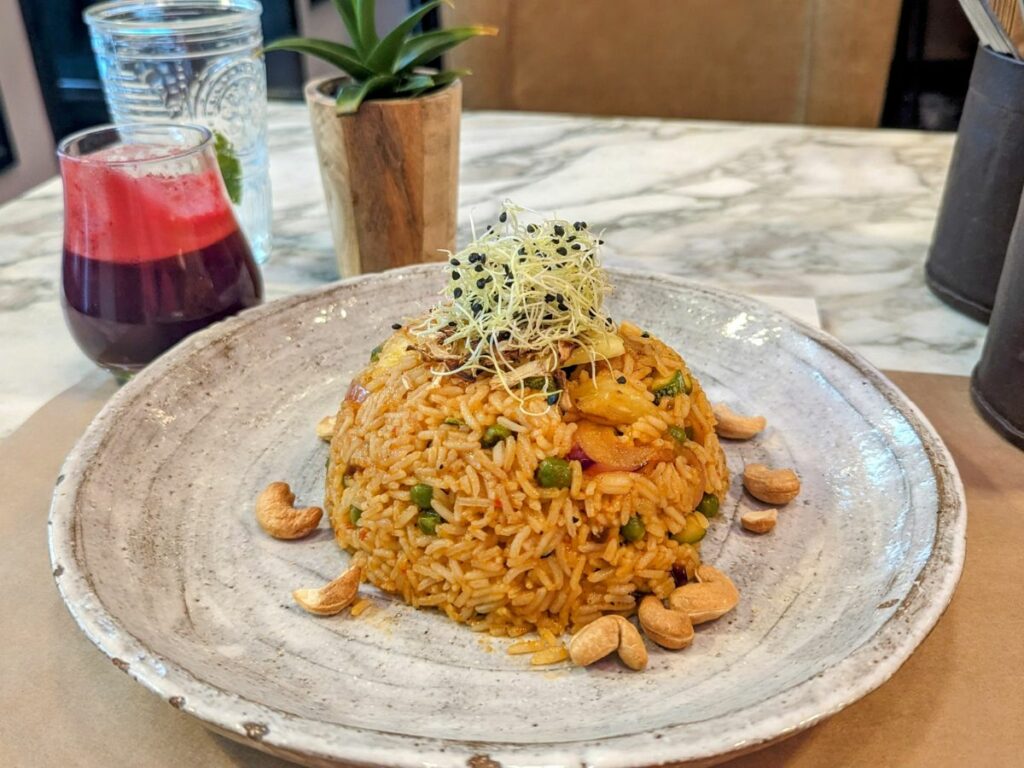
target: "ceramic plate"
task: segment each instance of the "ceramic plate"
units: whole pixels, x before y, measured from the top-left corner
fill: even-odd
[[[740,530],[737,516],[745,501],[737,477],[704,545],[704,558],[731,575],[743,595],[739,607],[722,620],[699,627],[693,647],[679,653],[652,648],[649,669],[638,675],[610,659],[591,667],[530,668],[528,657],[506,655],[506,641],[482,637],[434,612],[418,612],[377,592],[363,617],[312,618],[291,602],[291,590],[332,580],[348,563],[326,527],[306,541],[280,542],[261,533],[253,517],[253,499],[270,480],[287,479],[303,504],[320,504],[327,447],[313,434],[316,421],[335,410],[352,377],[394,323],[432,303],[442,280],[435,269],[420,267],[352,280],[269,304],[199,334],[148,368],[110,400],[69,457],[54,496],[50,523],[51,552],[59,589],[82,630],[128,675],[212,727],[262,749],[315,766],[340,762],[408,766],[629,766],[716,758],[756,747],[798,731],[841,709],[889,679],[926,635],[949,602],[963,564],[966,511],[956,468],[939,438],[918,410],[873,367],[826,335],[794,322],[746,298],[658,275],[613,270],[612,315],[644,326],[681,350],[713,398],[768,417],[770,428],[756,441],[725,446],[734,475],[749,461],[797,468],[804,490],[782,513],[774,533],[759,538]]]

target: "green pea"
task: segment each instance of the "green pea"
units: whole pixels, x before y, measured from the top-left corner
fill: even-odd
[[[417,520],[417,525],[422,532],[427,535],[436,535],[437,526],[442,522],[442,517],[431,509],[420,514]]]
[[[536,480],[541,487],[548,488],[567,488],[571,485],[572,475],[571,467],[568,461],[557,457],[547,457],[541,461],[536,472]]]
[[[370,357],[370,362],[377,362],[379,359],[382,351],[383,345],[378,345],[371,350]]]
[[[349,518],[352,525],[355,526],[357,525],[362,514],[362,510],[358,507],[354,505],[350,505],[349,510]]]
[[[717,495],[705,493],[695,510],[700,512],[709,518],[716,516],[719,511],[719,500]]]
[[[684,443],[692,436],[688,433],[689,427],[684,429],[674,425],[668,427],[668,434],[675,440],[680,443]]]
[[[686,518],[684,529],[672,536],[672,539],[681,544],[695,544],[702,540],[706,534],[706,530],[698,521],[696,515],[688,515]]]
[[[433,486],[423,483],[419,483],[410,488],[410,499],[419,508],[425,510],[431,509],[431,505],[433,493]]]
[[[548,378],[544,376],[533,376],[523,379],[523,385],[527,388],[541,391],[546,390],[548,383]]]
[[[447,425],[460,428],[465,426],[465,422],[460,419],[453,417],[449,417],[444,420],[443,424]]]
[[[511,430],[504,426],[499,424],[495,424],[487,427],[481,440],[482,447],[487,448],[491,448],[511,435]]]
[[[646,532],[645,525],[639,516],[634,515],[630,517],[626,524],[621,527],[621,532],[624,538],[630,542],[636,542],[643,538]]]

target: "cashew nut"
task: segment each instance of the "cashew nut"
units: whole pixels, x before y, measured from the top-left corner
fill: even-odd
[[[313,507],[298,509],[293,506],[295,497],[287,483],[274,482],[261,492],[256,503],[256,518],[262,529],[275,538],[282,539],[295,539],[304,537],[313,531],[318,525],[323,513],[321,508]]]
[[[644,669],[648,662],[648,654],[642,636],[635,626],[621,615],[613,614],[612,617],[620,627],[618,653],[619,657],[627,667],[636,671]]]
[[[336,415],[329,415],[321,419],[316,426],[316,431],[317,437],[326,442],[330,442],[334,434],[336,422]]]
[[[603,658],[618,648],[620,630],[612,615],[605,615],[588,624],[574,634],[570,641],[569,650],[570,657],[574,664],[581,666],[587,666]]]
[[[669,596],[669,606],[672,610],[686,612],[694,625],[717,619],[734,608],[739,602],[739,593],[732,581],[723,573],[708,565],[700,565],[696,571],[697,582],[688,583],[674,590]]]
[[[647,652],[642,637],[636,627],[622,616],[615,614],[608,614],[597,619],[579,630],[571,639],[569,649],[569,657],[577,666],[587,666],[617,650],[620,658],[632,670],[641,670],[646,666],[648,659]]]
[[[730,439],[745,440],[753,437],[765,429],[767,422],[764,416],[744,416],[733,411],[726,404],[713,404],[712,408],[716,421],[715,431],[719,436]]]
[[[769,532],[774,529],[777,521],[778,513],[777,509],[773,509],[747,511],[741,516],[740,520],[743,528],[757,534],[764,534]]]
[[[663,647],[674,650],[684,648],[690,645],[694,637],[693,625],[687,613],[665,608],[660,599],[653,595],[647,595],[641,602],[638,613],[639,623],[649,638]]]
[[[340,576],[323,587],[298,589],[292,593],[294,599],[305,611],[318,615],[327,616],[336,614],[352,603],[358,592],[358,588],[361,580],[362,572],[360,566],[353,566]]]
[[[801,487],[800,480],[792,469],[772,469],[762,464],[752,464],[745,467],[743,475],[743,484],[747,491],[756,498],[768,504],[783,505],[793,500],[798,494]]]

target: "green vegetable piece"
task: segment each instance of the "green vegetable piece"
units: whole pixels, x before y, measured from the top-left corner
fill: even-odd
[[[242,171],[241,164],[230,140],[219,131],[214,131],[214,147],[217,161],[230,201],[236,205],[240,204],[242,197]]]
[[[491,448],[511,435],[511,430],[504,426],[499,424],[493,424],[486,429],[481,440],[482,447],[487,448]]]
[[[443,424],[450,426],[456,427],[460,428],[466,426],[464,421],[460,419],[453,417],[449,417],[443,420]]]
[[[561,458],[555,457],[547,457],[541,461],[536,472],[536,480],[541,487],[548,488],[567,488],[571,485],[572,473],[569,462]]]
[[[719,509],[719,500],[717,495],[705,493],[695,510],[700,512],[709,518],[717,516]]]
[[[674,425],[668,427],[668,434],[675,440],[680,443],[685,443],[691,436],[688,431],[692,428],[686,427],[685,429]]]
[[[354,505],[350,505],[349,510],[349,518],[352,525],[355,526],[357,525],[362,514],[362,510],[358,507]]]
[[[384,345],[378,345],[374,347],[370,354],[370,361],[375,363],[380,359],[381,353]]]
[[[430,510],[434,488],[430,484],[419,483],[410,488],[410,499],[419,508],[425,510]]]
[[[548,378],[544,376],[532,376],[523,379],[523,385],[527,388],[534,390],[543,391],[547,389],[548,383]]]
[[[666,379],[655,381],[652,386],[652,390],[656,398],[668,397],[672,397],[679,394],[684,391],[684,383],[682,371],[677,370],[672,376]]]
[[[695,544],[702,540],[706,534],[706,530],[698,521],[696,515],[691,514],[686,517],[684,529],[672,536],[672,539],[681,544]]]
[[[621,532],[624,538],[630,542],[637,542],[645,536],[646,530],[644,523],[639,516],[635,515],[630,517],[626,524],[621,527]]]
[[[417,525],[422,532],[427,535],[436,535],[437,526],[442,522],[442,517],[436,512],[432,510],[425,511],[418,516]]]

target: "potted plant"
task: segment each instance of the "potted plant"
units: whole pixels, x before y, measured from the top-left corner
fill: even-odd
[[[454,250],[456,226],[461,88],[459,77],[468,72],[427,70],[424,66],[457,45],[475,36],[497,34],[496,28],[478,25],[415,33],[422,19],[444,0],[427,1],[381,37],[375,28],[375,0],[333,0],[352,41],[352,45],[310,38],[284,38],[265,46],[267,51],[286,50],[312,55],[342,69],[343,75],[311,81],[305,88],[339,267],[343,277],[444,257],[443,250]]]

